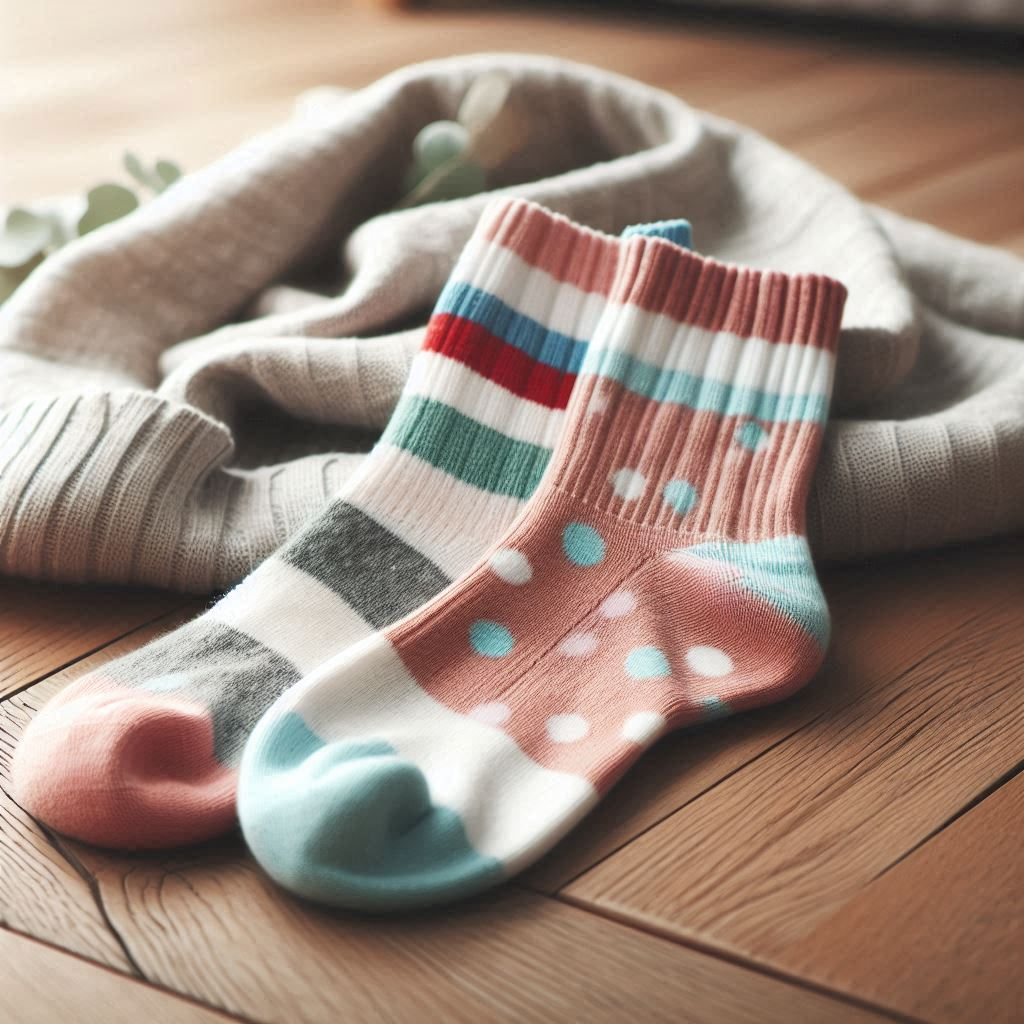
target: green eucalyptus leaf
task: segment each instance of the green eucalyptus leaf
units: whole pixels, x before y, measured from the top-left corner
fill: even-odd
[[[124,153],[123,162],[125,168],[129,175],[141,186],[152,189],[157,189],[159,181],[153,173],[146,168],[139,157],[130,150]]]
[[[413,142],[413,160],[416,167],[425,173],[431,172],[464,152],[469,142],[469,134],[463,126],[454,121],[440,120],[428,124],[417,134]]]
[[[88,192],[86,211],[79,220],[77,225],[79,235],[84,235],[100,227],[120,219],[135,210],[140,204],[134,192],[124,186],[112,183],[105,183],[95,187]]]
[[[53,226],[48,218],[22,208],[12,208],[7,214],[0,232],[0,267],[7,269],[21,268],[43,253],[53,238]]]
[[[183,172],[177,163],[164,159],[159,159],[156,163],[154,169],[154,177],[158,180],[158,185],[154,186],[156,191],[161,192],[172,185],[183,176]]]

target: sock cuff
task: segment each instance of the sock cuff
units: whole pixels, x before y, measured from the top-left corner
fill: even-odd
[[[631,306],[640,311],[663,316],[687,326],[786,343],[834,348],[847,289],[840,282],[820,274],[791,274],[733,266],[694,254],[669,239],[685,221],[664,222],[660,225],[639,225],[620,238],[589,229],[525,199],[497,198],[487,206],[463,258],[477,266],[487,264],[488,254],[500,253],[557,283],[604,300],[604,305]],[[465,270],[459,266],[454,277],[461,278]]]

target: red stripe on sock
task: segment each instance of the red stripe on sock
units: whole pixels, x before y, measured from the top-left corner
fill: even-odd
[[[432,317],[424,342],[424,349],[438,353],[457,361],[516,395],[553,409],[563,409],[567,406],[577,374],[560,370],[538,361],[494,335],[474,321],[453,315],[437,313]]]

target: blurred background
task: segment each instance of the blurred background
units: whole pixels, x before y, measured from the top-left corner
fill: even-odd
[[[598,64],[672,91],[695,105],[749,124],[869,198],[976,239],[1024,249],[1024,0],[766,0],[764,7],[731,3],[403,3],[341,0],[99,0],[86,4],[55,0],[0,0],[0,206],[65,192],[78,192],[119,173],[123,150],[172,159],[188,170],[200,167],[247,137],[288,116],[299,91],[327,83],[357,88],[410,61],[484,50],[538,51]]]

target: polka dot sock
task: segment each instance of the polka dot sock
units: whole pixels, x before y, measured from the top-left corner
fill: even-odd
[[[123,848],[156,848],[209,839],[234,827],[237,768],[243,743],[262,714],[282,692],[337,652],[415,609],[464,572],[513,521],[543,474],[563,425],[565,408],[599,310],[591,295],[524,258],[514,215],[505,216],[506,201],[482,219],[439,301],[399,405],[359,477],[291,542],[196,620],[76,681],[33,720],[15,754],[13,783],[20,803],[55,830],[95,844]],[[649,226],[662,237],[688,241],[688,224],[678,221]]]
[[[243,755],[238,804],[243,831],[255,858],[284,886],[314,900],[355,908],[389,910],[443,902],[489,887],[533,862],[581,818],[649,744],[666,731],[784,697],[809,680],[822,660],[830,623],[804,536],[805,500],[826,420],[844,288],[828,278],[741,270],[702,259],[655,238],[612,239],[523,203],[513,211],[518,240],[530,263],[564,273],[569,253],[576,286],[603,296],[601,312],[568,408],[566,424],[541,484],[517,522],[470,571],[426,606],[326,663],[280,699],[258,725]]]

